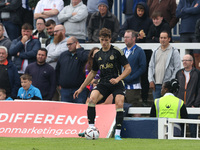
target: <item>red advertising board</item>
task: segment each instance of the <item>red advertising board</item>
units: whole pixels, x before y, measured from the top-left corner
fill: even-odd
[[[3,137],[78,137],[77,133],[83,132],[88,127],[87,114],[87,105],[83,104],[76,104],[59,102],[45,101],[0,101],[0,136]],[[95,126],[99,129],[100,133],[100,138],[107,138],[113,126],[115,118],[116,113],[114,103],[109,105],[96,105],[96,121]]]

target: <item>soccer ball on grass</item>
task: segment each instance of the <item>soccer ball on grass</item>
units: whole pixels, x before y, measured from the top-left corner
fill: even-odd
[[[86,139],[93,140],[95,140],[99,138],[99,130],[95,127],[90,127],[86,129],[85,134]]]

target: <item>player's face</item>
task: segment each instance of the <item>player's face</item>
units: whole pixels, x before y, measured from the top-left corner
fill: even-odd
[[[21,79],[21,85],[23,88],[23,89],[27,91],[30,87],[32,83],[32,81],[26,80]]]
[[[38,19],[36,23],[36,27],[39,32],[41,32],[45,29],[45,25],[43,20],[42,19]]]
[[[75,53],[76,52],[76,48],[77,42],[75,42],[71,39],[68,39],[67,41],[67,45],[68,49],[71,53]]]
[[[3,33],[4,35],[4,30],[2,26],[0,26],[0,39],[4,36]]]
[[[192,69],[193,63],[191,56],[187,55],[186,54],[183,58],[182,62],[185,69]]]
[[[51,36],[55,35],[54,34],[54,27],[56,26],[52,25],[49,25],[51,26],[46,27],[47,33]]]
[[[22,29],[21,32],[22,36],[26,36],[25,35],[28,37],[29,40],[32,34],[32,30],[27,29],[26,31],[26,29]]]
[[[157,18],[153,18],[152,20],[154,25],[157,26],[158,26],[162,23],[163,17],[158,16]]]
[[[165,47],[169,45],[170,39],[168,36],[168,34],[164,32],[161,32],[159,40],[160,40],[160,42],[161,46]]]
[[[107,9],[106,5],[101,4],[101,6],[100,4],[98,8],[101,15],[101,16],[105,16],[107,12],[108,8]]]
[[[132,37],[132,33],[130,32],[125,32],[124,37],[124,41],[126,45],[128,48],[133,46],[135,43],[135,37]]]
[[[0,92],[0,100],[5,100],[6,98],[6,94],[5,94],[2,92]]]
[[[137,14],[140,18],[141,17],[144,15],[144,9],[137,8]]]
[[[106,37],[99,37],[99,40],[101,45],[103,49],[108,49],[110,45],[111,39],[112,38]]]
[[[0,62],[4,63],[4,62],[7,58],[8,55],[4,49],[0,49]]]
[[[37,63],[40,64],[44,64],[46,60],[46,56],[47,58],[46,53],[45,51],[38,50],[37,57]]]

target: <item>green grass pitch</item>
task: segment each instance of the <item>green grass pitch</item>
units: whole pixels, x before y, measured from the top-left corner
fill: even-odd
[[[147,139],[134,139],[128,138],[121,141],[117,141],[112,138],[106,139],[91,140],[87,140],[84,138],[7,138],[1,137],[0,140],[0,150],[199,150],[200,148],[200,141],[198,140],[169,140]]]

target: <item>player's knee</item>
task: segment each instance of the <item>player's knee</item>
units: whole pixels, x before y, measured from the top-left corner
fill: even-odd
[[[93,98],[89,98],[89,104],[96,104]]]

